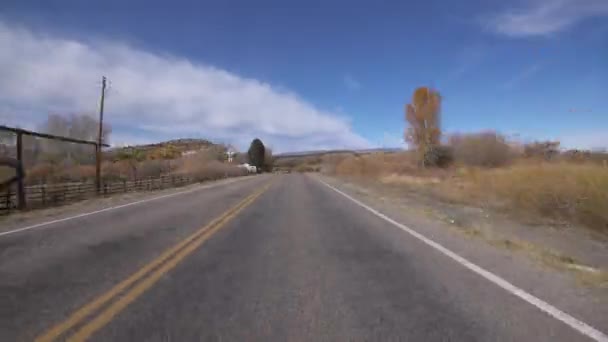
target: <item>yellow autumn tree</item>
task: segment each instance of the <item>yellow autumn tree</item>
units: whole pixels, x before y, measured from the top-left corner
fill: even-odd
[[[441,130],[440,126],[441,120],[440,114],[441,110],[441,97],[438,91],[425,87],[419,87],[414,91],[411,102],[405,106],[405,118],[408,125],[405,131],[405,140],[409,143],[415,146],[423,166],[429,164],[428,157],[433,151],[440,144]]]

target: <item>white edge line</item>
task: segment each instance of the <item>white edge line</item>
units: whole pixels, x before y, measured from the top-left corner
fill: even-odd
[[[96,214],[126,207],[156,200],[180,195],[198,191],[203,189],[207,189],[223,185],[231,184],[245,179],[249,179],[248,177],[244,177],[241,179],[236,179],[229,182],[220,183],[203,185],[196,188],[178,192],[155,197],[145,199],[120,205],[106,208],[95,211],[80,214],[64,218],[44,222],[24,227],[11,230],[4,232],[0,232],[0,237],[21,232],[35,229],[54,224],[71,220]]]
[[[548,303],[530,294],[497,275],[475,264],[453,252],[440,244],[432,240],[404,225],[394,220],[325,182],[317,178],[317,180],[326,186],[350,200],[359,206],[408,233],[428,245],[434,248],[455,261],[489,281],[538,308],[552,317],[566,324],[575,330],[592,339],[599,342],[608,342],[608,336],[602,332],[579,320],[562,311]]]

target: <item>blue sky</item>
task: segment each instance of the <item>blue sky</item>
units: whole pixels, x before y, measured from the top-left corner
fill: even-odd
[[[527,139],[561,139],[566,147],[608,147],[608,0],[432,1],[128,1],[50,1],[4,0],[0,6],[0,51],[6,51],[0,62],[0,122],[35,126],[48,113],[95,112],[99,81],[102,73],[112,81],[107,104],[107,118],[113,126],[113,143],[120,144],[146,142],[186,136],[206,137],[244,147],[257,135],[278,151],[353,147],[400,146],[404,127],[403,108],[416,86],[431,85],[443,93],[443,125],[446,132],[467,132],[492,129]]]

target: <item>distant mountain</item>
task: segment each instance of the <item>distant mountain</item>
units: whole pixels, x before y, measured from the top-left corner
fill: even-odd
[[[296,152],[290,152],[282,153],[274,155],[275,158],[288,158],[297,157],[314,156],[318,156],[330,154],[351,153],[357,153],[362,154],[378,152],[385,152],[392,153],[394,152],[405,151],[401,148],[376,148],[372,149],[346,150],[319,150]]]

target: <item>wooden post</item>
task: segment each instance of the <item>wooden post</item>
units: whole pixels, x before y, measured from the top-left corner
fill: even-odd
[[[5,201],[5,208],[7,211],[7,213],[10,213],[11,207],[11,199],[12,193],[11,195],[10,186],[6,194]]]
[[[102,148],[103,122],[103,118],[104,104],[106,84],[106,80],[105,75],[102,79],[102,84],[100,106],[99,118],[98,137],[96,147],[96,186],[97,192],[99,195],[101,188],[101,170]]]
[[[18,169],[17,172],[22,174],[18,175],[17,187],[18,207],[19,210],[24,210],[26,207],[26,202],[24,184],[24,175],[22,171],[23,169],[23,146],[22,137],[23,137],[22,133],[17,133],[17,159],[20,165],[21,173]]]

